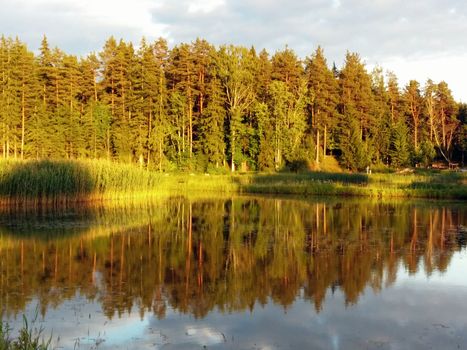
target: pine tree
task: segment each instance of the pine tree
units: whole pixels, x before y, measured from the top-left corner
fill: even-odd
[[[157,63],[154,55],[154,51],[152,45],[148,45],[144,37],[140,43],[140,47],[137,56],[137,63],[132,76],[135,94],[135,100],[133,106],[134,110],[134,114],[131,120],[130,129],[132,135],[132,139],[135,140],[134,148],[138,159],[141,165],[145,162],[148,166],[152,160],[152,154],[153,148],[150,142],[152,130],[154,122],[155,106],[155,102],[157,99],[157,87],[158,83],[157,70]]]
[[[456,141],[456,147],[461,155],[460,156],[462,166],[466,165],[465,164],[465,154],[467,150],[467,104],[464,103],[460,103],[459,106],[458,119],[460,123],[459,130]]]
[[[15,40],[15,45],[17,48],[17,68],[19,84],[19,91],[21,103],[21,144],[20,153],[21,159],[26,158],[27,150],[30,149],[29,144],[30,123],[36,103],[36,96],[38,88],[35,72],[34,57],[33,53],[28,50],[25,44],[21,43],[19,40]]]
[[[99,54],[91,54],[81,59],[51,47],[44,35],[38,54],[34,55],[17,39],[2,37],[0,41],[0,149],[4,158],[51,158],[100,157],[131,162],[162,171],[174,166],[184,169],[204,169],[230,161],[232,172],[240,165],[262,170],[278,169],[314,159],[317,163],[331,150],[348,169],[360,170],[372,163],[382,162],[397,167],[408,165],[411,161],[429,164],[437,154],[449,161],[462,159],[464,153],[465,119],[446,82],[427,81],[422,92],[417,81],[410,81],[401,93],[394,73],[387,74],[387,85],[380,69],[375,69],[370,77],[359,55],[348,52],[342,69],[328,68],[322,49],[318,48],[305,63],[305,69],[293,51],[287,47],[270,58],[266,51],[234,46],[221,46],[218,51],[207,41],[199,39],[190,44],[180,44],[171,51],[163,38],[151,44],[143,40],[136,55],[132,44],[109,38]]]
[[[411,130],[413,130],[413,140],[414,150],[417,151],[419,146],[419,140],[420,124],[422,120],[423,103],[423,99],[421,95],[420,90],[419,84],[416,80],[411,80],[405,88],[403,96],[405,107],[406,113],[409,117],[411,122]]]
[[[164,140],[166,133],[166,126],[167,122],[166,113],[166,101],[167,97],[165,76],[164,71],[164,66],[167,59],[167,44],[162,38],[153,44],[148,45],[145,40],[142,41],[138,55],[138,63],[137,68],[134,74],[135,78],[134,83],[136,100],[134,105],[135,109],[135,115],[132,120],[132,125],[131,129],[135,136],[137,152],[142,163],[145,159],[148,168],[155,159],[158,169],[162,171],[163,147]]]
[[[62,62],[63,66],[61,70],[61,83],[62,89],[61,108],[64,114],[63,127],[63,131],[65,139],[65,151],[68,158],[81,157],[85,155],[84,134],[78,98],[81,89],[80,82],[80,73],[78,59],[74,56],[65,55]]]
[[[193,155],[193,142],[194,120],[194,110],[195,102],[199,92],[196,88],[196,83],[197,77],[191,46],[187,44],[183,44],[174,48],[171,52],[167,69],[169,74],[169,89],[176,91],[183,96],[183,100],[186,104],[184,108],[187,117],[180,120],[183,124],[176,127],[181,130],[182,144],[181,153],[191,159]]]
[[[391,129],[392,125],[391,118],[391,109],[390,98],[385,86],[384,78],[380,67],[376,67],[372,73],[372,85],[373,101],[372,112],[375,118],[374,143],[373,141],[375,163],[384,163],[389,164],[389,153],[391,138]]]
[[[257,97],[258,101],[265,103],[267,99],[268,87],[271,81],[272,77],[272,65],[270,60],[267,51],[263,49],[259,54],[256,60],[255,67],[255,82],[256,80],[255,89],[255,94]]]
[[[446,160],[450,163],[452,149],[452,145],[454,138],[454,134],[460,123],[457,119],[458,109],[458,104],[455,102],[451,92],[446,82],[442,81],[437,86],[435,100],[436,108],[436,120],[434,134],[436,143],[441,153]]]
[[[355,140],[355,128],[357,125],[360,130],[360,139],[364,145],[366,151],[371,152],[371,138],[374,131],[375,120],[371,113],[372,109],[372,101],[371,80],[358,54],[352,53],[347,53],[345,63],[343,68],[340,72],[339,80],[340,102],[339,106],[341,117],[339,128],[340,136],[339,144],[342,152],[348,152],[352,150],[361,152],[360,142],[349,148],[348,140]],[[352,157],[346,156],[347,159],[353,158],[360,159],[359,154]],[[368,153],[368,158],[371,159],[372,155]],[[346,160],[344,163],[350,164]],[[361,164],[360,160],[356,163]]]
[[[13,40],[2,37],[0,44],[1,73],[2,77],[1,83],[0,118],[2,126],[1,128],[3,133],[2,138],[2,142],[3,158],[9,158],[12,154],[16,159],[19,143],[18,132],[18,126],[20,123],[20,109],[21,103],[18,95],[20,80],[18,79],[17,64],[17,58],[15,52],[15,46]]]
[[[430,142],[436,146],[441,155],[446,161],[450,162],[451,153],[454,134],[459,125],[457,118],[458,105],[456,104],[446,83],[442,82],[438,84],[434,84],[432,80],[428,80],[425,86],[425,92],[424,97],[425,103],[425,107],[428,118],[430,130]]]
[[[388,100],[390,109],[391,121],[393,124],[398,122],[402,107],[401,102],[401,98],[396,75],[392,72],[388,72],[387,75],[388,81],[387,86]]]
[[[331,70],[327,66],[326,60],[322,49],[319,46],[312,57],[307,60],[305,71],[307,77],[310,100],[310,105],[312,121],[312,126],[316,134],[316,162],[319,163],[320,145],[320,132],[323,137],[323,156],[326,155],[328,140],[328,134],[330,134],[332,139],[337,122],[338,85]]]
[[[162,164],[165,152],[164,148],[164,144],[168,134],[169,134],[169,127],[167,107],[168,94],[166,84],[166,69],[168,57],[169,56],[167,43],[165,39],[160,38],[153,44],[153,48],[156,62],[157,88],[157,98],[154,102],[155,121],[150,134],[149,143],[149,147],[156,151],[157,156],[156,161],[159,171],[162,171]]]
[[[96,55],[93,53],[79,61],[79,76],[78,80],[80,88],[77,99],[79,104],[79,108],[81,116],[83,137],[84,142],[85,156],[94,158],[105,157],[105,138],[98,143],[97,130],[95,126],[96,110],[99,100],[98,84],[100,64]]]
[[[296,94],[300,87],[300,81],[303,74],[303,69],[302,65],[300,61],[294,52],[286,46],[286,47],[283,51],[279,51],[274,54],[271,61],[272,65],[272,70],[271,75],[272,79],[284,82],[290,92]]]
[[[117,98],[115,101],[116,113],[114,116],[112,128],[112,141],[115,147],[115,151],[118,159],[128,162],[133,161],[135,156],[135,150],[137,143],[131,132],[133,113],[132,105],[133,99],[132,74],[132,69],[136,66],[135,61],[135,55],[132,43],[127,44],[121,39],[117,48],[116,64],[117,68],[117,77],[116,84]]]
[[[225,154],[224,127],[226,115],[226,111],[224,106],[225,100],[225,95],[220,81],[217,77],[213,77],[208,84],[206,91],[207,95],[207,106],[204,111],[200,120],[200,134],[199,136],[200,148],[199,152],[202,152],[206,156],[209,163],[214,164],[217,168],[222,165],[225,159]]]

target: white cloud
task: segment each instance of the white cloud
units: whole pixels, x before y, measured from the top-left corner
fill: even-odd
[[[220,0],[199,0],[197,1],[193,1],[189,4],[188,8],[188,12],[191,13],[198,13],[196,12],[208,13],[212,12],[224,4],[224,1]]]
[[[446,81],[453,93],[455,99],[463,102],[467,102],[467,93],[464,79],[459,76],[459,72],[463,70],[467,59],[467,53],[455,55],[430,55],[419,57],[410,58],[394,57],[376,63],[386,70],[394,72],[398,77],[401,89],[411,80],[417,80],[423,86],[429,78],[436,82]],[[369,62],[369,69],[375,65],[373,62]]]

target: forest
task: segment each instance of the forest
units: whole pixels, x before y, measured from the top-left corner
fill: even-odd
[[[464,163],[464,154],[467,148],[467,104],[456,102],[446,82],[427,81],[422,83],[412,80],[405,86],[399,86],[397,76],[378,67],[369,72],[358,53],[347,52],[343,65],[339,68],[327,62],[323,49],[319,47],[308,57],[301,59],[287,46],[271,55],[265,50],[231,45],[215,46],[202,39],[170,47],[164,38],[150,43],[143,38],[136,48],[132,43],[110,37],[100,52],[79,57],[50,46],[45,35],[36,55],[19,39],[2,36],[0,43],[0,104],[1,154],[4,159],[109,159],[160,171],[195,171],[222,172],[243,170],[264,171],[304,168],[318,169],[326,159],[336,159],[342,168],[357,171],[370,166],[376,168],[401,168],[409,166],[430,166],[435,161]]]

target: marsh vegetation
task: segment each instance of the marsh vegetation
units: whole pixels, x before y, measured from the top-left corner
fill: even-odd
[[[467,199],[467,174],[462,172],[432,171],[422,170],[408,174],[387,173],[373,174],[314,172],[294,173],[249,173],[229,175],[190,174],[176,173],[162,173],[151,171],[135,166],[100,160],[82,160],[80,161],[18,161],[0,162],[0,200],[5,203],[29,202],[34,203],[62,203],[74,201],[87,201],[124,198],[145,198],[162,194],[210,191],[220,193],[244,193],[283,194],[309,196],[314,195],[331,195],[381,197],[412,197],[448,199]]]

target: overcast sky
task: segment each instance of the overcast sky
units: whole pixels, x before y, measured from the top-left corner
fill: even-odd
[[[0,33],[9,36],[17,36],[34,50],[38,48],[42,35],[46,34],[51,45],[59,47],[69,53],[84,55],[92,51],[99,51],[110,34],[137,44],[143,36],[151,40],[161,36],[167,38],[172,45],[182,42],[191,42],[199,36],[214,44],[239,44],[247,46],[253,45],[258,49],[265,48],[271,53],[284,48],[286,44],[302,58],[311,54],[319,44],[323,46],[330,65],[334,61],[340,67],[347,50],[358,52],[365,61],[369,71],[377,64],[396,73],[402,86],[412,78],[424,83],[428,77],[436,81],[445,80],[449,85],[456,99],[467,103],[467,1],[462,0],[217,0],[48,0],[0,0]]]

